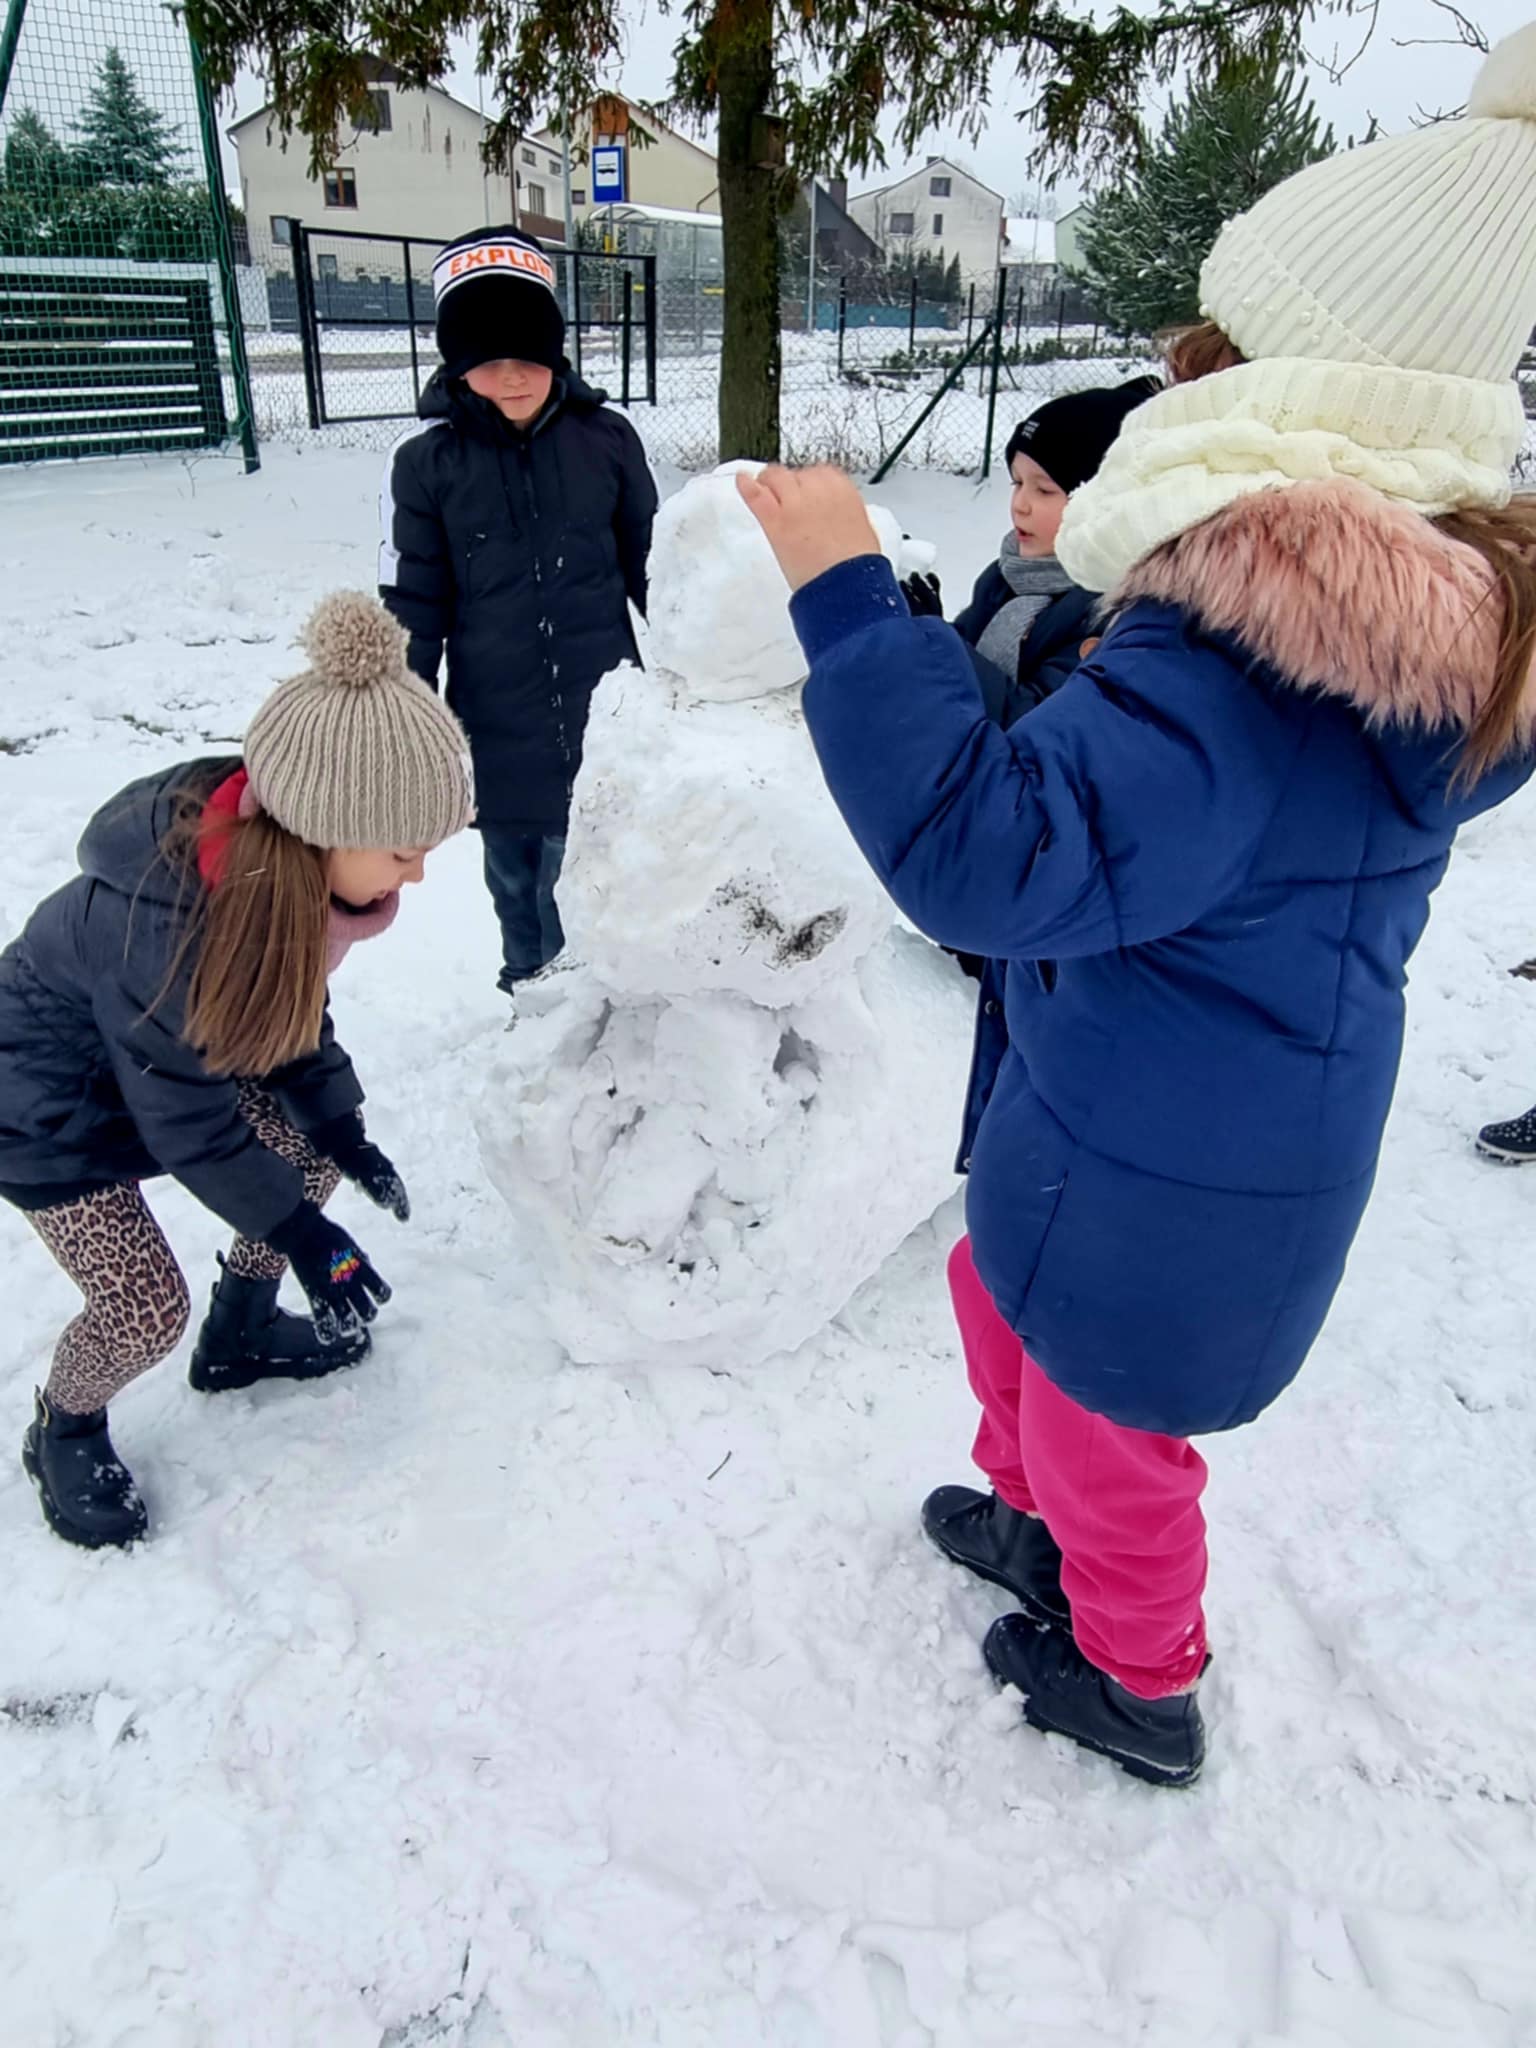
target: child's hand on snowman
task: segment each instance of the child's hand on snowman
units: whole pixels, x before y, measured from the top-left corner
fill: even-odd
[[[848,560],[881,552],[858,488],[840,471],[827,466],[797,471],[770,465],[754,478],[743,472],[737,475],[737,489],[763,529],[791,589],[798,591],[828,570]]]

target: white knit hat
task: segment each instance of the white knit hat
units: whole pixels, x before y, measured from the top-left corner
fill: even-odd
[[[1476,81],[1465,118],[1337,154],[1294,175],[1225,226],[1201,272],[1201,308],[1249,359],[1244,366],[1166,392],[1133,415],[1098,476],[1070,500],[1058,549],[1069,573],[1092,589],[1111,589],[1141,555],[1250,490],[1336,475],[1347,475],[1431,516],[1454,508],[1504,504],[1525,421],[1513,376],[1536,319],[1536,22],[1497,44]]]
[[[319,848],[432,848],[466,827],[473,818],[473,796],[467,741],[456,719],[436,695],[407,669],[405,632],[383,606],[365,593],[342,591],[321,600],[303,630],[309,670],[277,687],[258,710],[245,736],[243,755],[254,805],[299,839]]]

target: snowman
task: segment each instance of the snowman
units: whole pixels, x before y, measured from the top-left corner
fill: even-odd
[[[798,701],[805,671],[778,566],[736,490],[737,463],[690,482],[660,510],[651,560],[648,666],[616,669],[595,694],[559,894],[570,963],[520,991],[520,1018],[489,1078],[477,1119],[485,1164],[547,1280],[549,1325],[578,1362],[750,1364],[797,1347],[824,1325],[954,1188],[953,1157],[970,1049],[970,985],[945,955],[904,925],[861,857],[824,788]],[[932,562],[882,507],[869,508],[877,541],[903,574]]]

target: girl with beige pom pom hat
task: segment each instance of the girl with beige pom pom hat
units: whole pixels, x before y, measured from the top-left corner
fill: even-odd
[[[404,634],[372,598],[344,592],[321,603],[304,634],[310,669],[279,687],[255,715],[240,759],[198,759],[127,787],[89,823],[79,849],[80,874],[42,904],[0,960],[0,1195],[17,1205],[84,1296],[84,1309],[62,1334],[22,1452],[50,1527],[85,1547],[130,1544],[147,1532],[146,1510],[108,1435],[107,1403],[178,1344],[190,1317],[187,1285],[140,1189],[142,1181],[170,1173],[237,1232],[191,1362],[192,1385],[208,1393],[271,1378],[313,1378],[357,1361],[369,1350],[368,1324],[390,1292],[350,1235],[322,1212],[342,1177],[404,1222],[410,1206],[396,1169],[364,1134],[361,1086],[330,1025],[327,977],[353,943],[388,929],[403,885],[421,881],[427,853],[471,822],[467,742],[450,712],[406,670]],[[277,1309],[278,1283],[289,1262],[313,1309],[313,1321]]]

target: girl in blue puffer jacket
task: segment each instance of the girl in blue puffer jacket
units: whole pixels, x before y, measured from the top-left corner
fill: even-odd
[[[1204,1760],[1204,1465],[1190,1438],[1254,1419],[1292,1380],[1324,1322],[1368,1197],[1400,1057],[1405,972],[1459,826],[1527,781],[1536,716],[1536,502],[1508,502],[1524,420],[1512,375],[1536,315],[1536,23],[1492,53],[1463,120],[1344,154],[1304,170],[1226,227],[1201,276],[1206,323],[1175,353],[1173,386],[1133,414],[1099,473],[1067,508],[1058,551],[1076,581],[1111,595],[1104,639],[1067,685],[1005,733],[987,718],[967,648],[940,620],[911,618],[850,483],[831,471],[740,480],[795,592],[791,610],[810,664],[805,710],[831,792],[870,862],[907,915],[942,944],[990,959],[966,1127],[969,1235],[950,1265],[955,1308],[982,1419],[974,1452],[991,1490],[942,1487],[925,1504],[925,1526],[947,1555],[1014,1591],[1022,1606],[989,1631],[985,1655],[1036,1726],[1066,1734],[1155,1783],[1190,1783]]]

